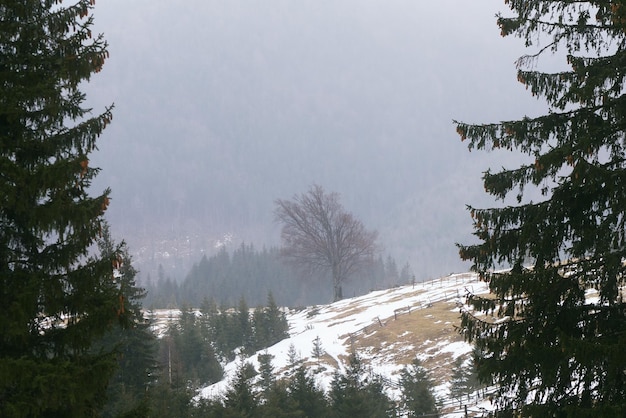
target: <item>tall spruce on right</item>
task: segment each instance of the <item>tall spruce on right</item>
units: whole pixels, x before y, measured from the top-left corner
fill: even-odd
[[[505,2],[513,13],[512,17],[497,16],[502,36],[514,35],[523,38],[534,54],[518,60],[518,79],[532,94],[544,98],[550,110],[543,116],[483,125],[455,122],[457,131],[471,149],[483,150],[502,149],[526,154],[529,162],[518,168],[484,172],[483,180],[486,191],[503,202],[499,207],[484,209],[469,207],[478,244],[459,245],[461,258],[473,261],[473,267],[489,285],[492,297],[469,295],[468,302],[475,310],[463,312],[461,329],[468,341],[473,341],[483,355],[476,359],[479,377],[498,386],[494,399],[498,416],[626,416],[626,307],[623,296],[626,268],[626,96],[623,89],[626,72],[626,7],[623,1],[572,2],[568,1],[511,0]],[[551,53],[563,55],[568,63],[565,71],[553,73],[539,71],[540,56]],[[497,271],[502,266],[511,267],[508,271]]]

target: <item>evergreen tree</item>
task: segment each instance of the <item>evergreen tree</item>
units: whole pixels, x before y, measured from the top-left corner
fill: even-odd
[[[84,417],[97,415],[104,403],[107,384],[115,368],[115,353],[91,351],[93,342],[115,323],[125,318],[119,298],[119,287],[112,279],[112,259],[90,255],[89,251],[99,234],[103,214],[109,202],[109,190],[95,197],[88,195],[89,187],[98,170],[89,166],[89,156],[96,147],[96,139],[112,119],[111,107],[92,117],[79,86],[101,69],[108,55],[106,43],[102,35],[91,35],[93,0],[77,0],[73,5],[63,6],[52,0],[41,1],[7,0],[0,5],[0,302],[6,313],[0,320],[0,417],[40,416]]]
[[[289,337],[289,326],[284,312],[277,306],[272,292],[270,290],[267,297],[267,305],[265,311],[265,315],[267,323],[268,335],[269,338],[267,342],[267,346],[270,346],[284,339]]]
[[[180,367],[176,372],[183,383],[191,382],[196,386],[213,383],[221,379],[223,371],[215,356],[212,346],[204,337],[201,323],[198,319],[194,311],[189,308],[183,308],[179,320],[169,328],[168,335],[172,338],[162,340],[168,346],[167,361],[169,370],[172,357],[172,350],[174,350],[176,361],[174,365]]]
[[[450,391],[451,396],[459,401],[460,405],[464,397],[469,395],[474,388],[472,364],[466,365],[462,357],[458,357],[453,363],[453,369],[450,384],[451,384]]]
[[[257,356],[259,363],[259,384],[263,394],[267,400],[269,394],[272,390],[276,384],[276,380],[273,373],[274,369],[272,364],[272,360],[274,356],[266,352]]]
[[[295,345],[292,343],[290,343],[287,354],[288,358],[288,364],[290,368],[293,368],[301,362],[301,358],[300,354],[296,349]]]
[[[253,417],[259,404],[257,396],[254,392],[250,381],[251,375],[250,370],[251,364],[242,362],[239,366],[235,377],[230,388],[226,393],[224,397],[224,406],[232,412],[238,413],[241,418]]]
[[[313,378],[307,372],[306,365],[300,365],[295,371],[288,384],[288,389],[290,397],[296,404],[296,411],[301,411],[304,417],[313,418],[324,418],[330,415],[329,411],[328,402],[323,391],[317,387]]]
[[[268,327],[267,319],[265,310],[262,306],[257,306],[254,311],[252,317],[252,323],[254,338],[254,349],[256,350],[262,347],[268,347],[270,339],[269,333],[270,331]]]
[[[319,367],[320,362],[320,358],[325,354],[325,352],[322,346],[321,340],[319,336],[317,336],[313,341],[313,345],[311,353],[316,359],[318,367]]]
[[[518,168],[487,171],[483,178],[486,191],[504,203],[500,207],[485,209],[469,207],[478,244],[460,246],[461,257],[474,263],[473,267],[489,285],[493,298],[470,296],[468,300],[478,312],[491,313],[487,316],[466,312],[462,316],[462,328],[467,339],[475,342],[484,355],[477,366],[481,380],[498,382],[500,386],[495,396],[501,415],[546,416],[626,416],[626,304],[621,293],[626,279],[626,97],[623,91],[626,66],[626,5],[621,1],[506,1],[513,12],[511,17],[498,16],[502,36],[518,35],[530,46],[540,41],[543,45],[535,54],[522,57],[518,62],[518,79],[533,95],[545,98],[550,112],[541,116],[485,125],[455,123],[462,140],[468,140],[470,149],[518,151],[528,156],[528,162]],[[541,72],[539,59],[547,51],[566,56],[567,67],[557,72]],[[512,267],[508,272],[493,272],[503,266]]]
[[[400,274],[399,280],[401,284],[414,284],[415,277],[413,272],[408,262],[406,262],[404,266],[402,268]]]
[[[192,400],[194,393],[188,388],[183,385],[172,385],[168,383],[167,378],[163,379],[159,379],[151,390],[150,402],[151,416],[162,418],[170,418],[193,417],[194,407]]]
[[[331,389],[329,394],[333,416],[340,418],[353,418],[351,417],[376,418],[393,416],[393,404],[384,392],[384,388],[380,377],[367,373],[358,355],[353,353],[350,357],[349,364],[345,373],[336,372],[331,385]]]
[[[421,364],[419,360],[415,359],[411,365],[407,366],[402,370],[400,384],[401,389],[402,405],[408,417],[417,417],[426,415],[430,417],[438,415],[436,399],[432,391],[433,385],[426,371]]]
[[[240,299],[236,314],[236,327],[238,338],[236,347],[242,347],[246,353],[250,353],[254,352],[254,342],[252,326],[250,319],[250,314],[246,299],[242,296]]]
[[[298,406],[289,393],[285,382],[279,380],[266,395],[266,400],[259,408],[256,415],[260,418],[305,418],[306,416],[303,411],[299,410]]]
[[[108,349],[114,349],[117,354],[117,369],[110,382],[107,392],[107,401],[103,413],[104,417],[123,416],[132,416],[136,417],[148,415],[148,390],[154,379],[154,374],[156,370],[156,343],[154,334],[150,331],[150,325],[143,315],[141,301],[145,294],[144,290],[136,285],[135,278],[137,272],[132,265],[132,260],[125,243],[117,246],[111,237],[108,224],[104,221],[103,225],[102,238],[98,240],[98,245],[101,255],[106,258],[116,257],[114,273],[114,280],[119,284],[120,296],[123,300],[123,308],[131,322],[130,326],[125,327],[117,326],[111,329],[96,346],[95,350]]]
[[[389,254],[386,259],[384,267],[385,269],[385,277],[387,285],[397,285],[400,276],[395,259]]]

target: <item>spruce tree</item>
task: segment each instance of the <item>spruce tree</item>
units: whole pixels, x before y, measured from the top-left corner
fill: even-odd
[[[78,0],[68,7],[55,0],[5,0],[0,6],[0,304],[5,312],[0,320],[0,417],[39,416],[87,417],[97,415],[104,402],[107,384],[115,368],[115,357],[112,352],[91,352],[93,342],[117,321],[125,316],[120,291],[112,276],[112,259],[91,255],[89,251],[99,234],[103,214],[109,202],[109,190],[95,197],[88,195],[88,188],[98,170],[89,165],[89,157],[96,147],[96,140],[112,118],[111,107],[94,116],[84,104],[86,97],[78,88],[94,74],[100,71],[108,54],[104,36],[91,33],[93,0]]]
[[[325,353],[321,340],[319,336],[315,336],[317,337],[313,340],[313,344],[311,354],[316,360],[318,368],[319,368],[320,364],[320,359]]]
[[[258,396],[254,392],[253,388],[250,382],[251,375],[250,371],[252,364],[242,362],[238,367],[234,378],[229,389],[224,396],[224,406],[232,411],[237,413],[239,417],[253,417],[259,404]]]
[[[469,301],[475,310],[463,313],[462,328],[466,337],[484,353],[477,365],[481,380],[500,384],[495,398],[500,415],[545,416],[626,416],[626,307],[622,292],[626,275],[626,99],[623,91],[626,68],[626,6],[623,1],[512,1],[506,1],[513,13],[510,17],[498,16],[501,34],[521,37],[534,53],[518,60],[518,79],[533,95],[544,98],[550,110],[544,115],[490,124],[455,123],[457,131],[470,148],[488,151],[496,149],[520,152],[528,161],[519,167],[485,172],[483,179],[486,192],[503,201],[497,207],[484,209],[469,207],[478,241],[475,245],[460,245],[461,258],[473,261],[473,267],[489,285],[492,295],[486,298],[470,295]],[[541,71],[542,56],[551,52],[563,57],[563,71]],[[497,271],[503,267],[511,267],[508,271]]]
[[[352,353],[349,359],[349,364],[346,369],[345,373],[336,372],[331,383],[331,388],[329,394],[332,416],[339,418],[361,417],[366,418],[375,418],[391,416],[395,416],[394,405],[385,393],[383,384],[380,377],[367,372],[360,358],[356,353]]]
[[[266,400],[267,400],[269,394],[276,384],[276,379],[274,375],[274,368],[272,362],[274,356],[266,352],[265,353],[256,355],[259,363],[259,385],[262,393]]]
[[[295,370],[288,383],[288,389],[290,397],[296,405],[296,411],[301,412],[303,416],[311,418],[321,418],[330,416],[328,402],[323,390],[317,386],[315,381],[311,375],[307,373],[307,368],[304,364],[300,364]]]
[[[430,416],[433,417],[438,416],[437,403],[436,399],[433,393],[433,384],[424,368],[419,360],[415,359],[412,364],[405,367],[401,373],[400,385],[402,406],[408,417]]]
[[[462,357],[458,357],[453,363],[452,375],[450,381],[450,393],[453,398],[459,401],[460,406],[467,395],[469,401],[469,396],[474,388],[472,372],[472,364],[466,364]]]
[[[118,245],[112,239],[108,223],[104,222],[102,236],[98,241],[98,248],[103,257],[116,256],[114,275],[114,280],[118,283],[128,321],[128,326],[115,326],[95,345],[94,349],[116,350],[117,356],[117,368],[109,384],[107,392],[107,402],[103,411],[103,417],[126,416],[147,416],[149,404],[148,399],[149,390],[154,382],[154,378],[157,367],[156,358],[157,340],[150,328],[150,324],[144,316],[141,303],[145,295],[145,290],[136,284],[135,279],[137,272],[132,264],[132,260],[125,242]]]

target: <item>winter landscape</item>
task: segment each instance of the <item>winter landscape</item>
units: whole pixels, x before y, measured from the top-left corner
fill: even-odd
[[[224,365],[224,375],[221,381],[199,389],[195,399],[218,398],[226,393],[242,363],[249,363],[258,371],[260,367],[258,355],[271,354],[276,379],[286,379],[299,364],[304,364],[322,390],[328,391],[335,372],[346,368],[351,353],[357,353],[369,374],[382,376],[388,396],[395,399],[400,398],[399,383],[401,370],[416,358],[420,360],[434,382],[433,393],[441,407],[442,417],[462,417],[467,409],[469,416],[484,416],[492,407],[484,386],[465,387],[455,394],[451,394],[451,385],[454,380],[455,370],[459,365],[470,375],[472,346],[464,341],[458,330],[460,311],[469,308],[465,303],[466,293],[481,294],[489,293],[486,284],[479,281],[475,273],[462,273],[443,277],[432,281],[406,285],[378,291],[326,305],[319,305],[294,309],[284,308],[289,325],[289,336],[277,343],[252,354],[241,354]],[[162,335],[168,323],[180,315],[178,310],[156,310],[152,312],[155,332]]]
[[[0,416],[6,418],[60,417],[145,418],[313,418],[518,417],[609,418],[626,416],[626,2],[621,0],[576,1],[566,0],[437,0],[261,0],[107,0],[5,0],[0,3],[0,307]]]

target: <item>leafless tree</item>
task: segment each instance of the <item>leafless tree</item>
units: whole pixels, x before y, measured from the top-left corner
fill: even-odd
[[[292,200],[276,200],[275,219],[282,224],[281,238],[283,243],[282,254],[296,266],[316,271],[329,271],[332,275],[335,301],[342,298],[342,283],[360,267],[372,259],[376,249],[377,232],[366,230],[362,222],[354,218],[352,214],[346,212],[339,202],[339,195],[335,193],[326,194],[320,185],[312,185],[307,193],[294,196]]]

